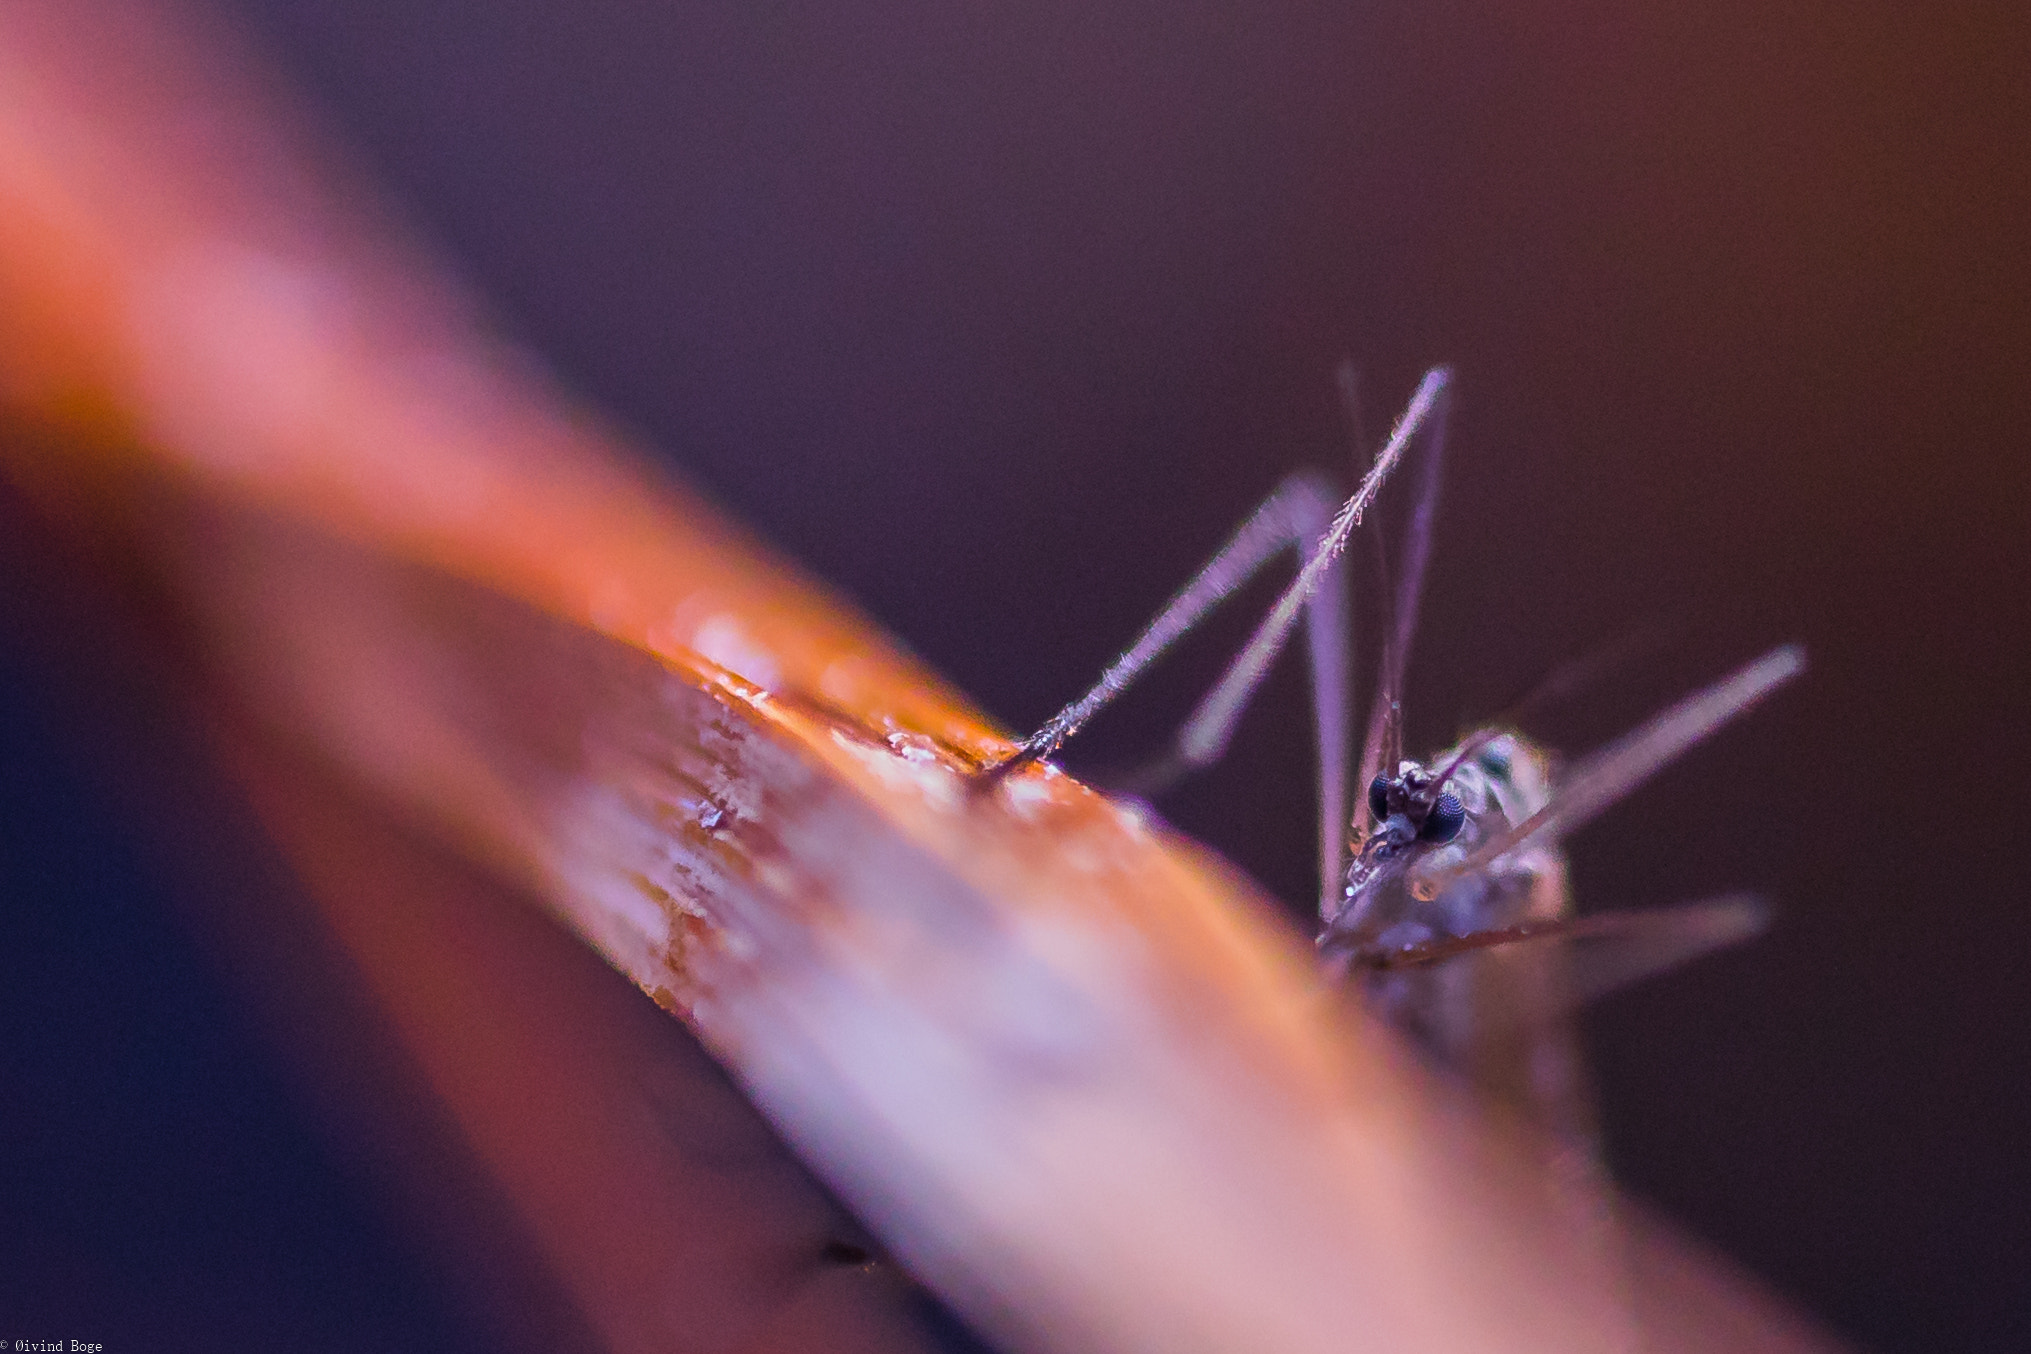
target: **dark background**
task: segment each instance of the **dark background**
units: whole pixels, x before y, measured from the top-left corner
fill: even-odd
[[[1555,746],[1585,747],[1780,639],[1809,646],[1809,676],[1573,843],[1582,906],[1662,903],[1744,885],[1770,891],[1782,912],[1769,938],[1605,1003],[1591,1022],[1614,1167],[1634,1189],[1871,1349],[2031,1349],[2031,891],[2023,886],[2027,525],[2027,141],[2021,103],[2031,27],[2016,5],[1552,4],[808,3],[240,0],[230,7],[517,336],[731,511],[871,612],[1011,726],[1030,727],[1079,690],[1286,471],[1347,465],[1330,372],[1343,353],[1362,365],[1376,434],[1431,361],[1456,364],[1460,390],[1435,569],[1409,683],[1413,746],[1430,749],[1564,659],[1646,626],[1672,642],[1533,724]],[[254,1226],[268,1239],[174,1271],[194,1312],[251,1290],[285,1330],[379,1322],[376,1347],[454,1347],[445,1314],[304,1127],[122,830],[62,742],[56,677],[7,673],[3,850],[11,1097],[37,1107],[14,1128],[7,1225],[42,1230],[109,1283],[160,1278],[169,1256]],[[1231,763],[1164,807],[1290,900],[1311,897],[1311,793],[1302,679],[1283,672],[1250,718]],[[1239,620],[1211,632],[1070,753],[1074,765],[1118,765],[1155,746],[1239,637]],[[178,1154],[87,1126],[169,1115],[200,1119],[213,1156]],[[55,994],[111,965],[134,995],[89,1020]],[[157,1047],[103,1066],[144,1025]]]

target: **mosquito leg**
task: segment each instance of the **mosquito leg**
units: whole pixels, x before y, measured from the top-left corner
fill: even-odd
[[[1325,917],[1336,901],[1344,847],[1349,676],[1345,588],[1337,563],[1353,530],[1411,441],[1442,404],[1450,373],[1444,368],[1429,370],[1356,493],[1327,521],[1331,497],[1316,478],[1300,475],[1287,480],[1088,691],[1033,734],[1012,757],[982,773],[987,786],[1021,765],[1049,755],[1128,685],[1165,650],[1284,546],[1310,550],[1298,573],[1180,731],[1174,743],[1173,764],[1178,772],[1209,766],[1224,753],[1242,711],[1288,638],[1302,610],[1308,618],[1320,783],[1320,910]]]
[[[1251,515],[1224,546],[1167,605],[1132,646],[1106,670],[1098,683],[1034,733],[1014,756],[991,769],[1000,775],[1028,762],[1045,758],[1125,689],[1157,658],[1280,551],[1288,547],[1313,549],[1329,523],[1334,496],[1319,478],[1302,472],[1287,479]]]
[[[1686,697],[1642,725],[1582,760],[1568,772],[1545,807],[1525,821],[1478,847],[1471,856],[1422,882],[1434,890],[1467,873],[1488,868],[1496,858],[1533,846],[1550,847],[1629,793],[1635,786],[1725,724],[1738,717],[1804,669],[1804,653],[1797,645],[1781,646],[1711,686]]]
[[[1567,989],[1563,995],[1567,1010],[1580,1008],[1607,994],[1754,937],[1768,928],[1770,905],[1753,894],[1732,894],[1671,906],[1595,914],[1580,920],[1592,926],[1578,937],[1567,962]]]
[[[1473,952],[1532,942],[1567,944],[1565,986],[1554,1005],[1536,1014],[1541,1019],[1556,1018],[1603,995],[1754,936],[1768,925],[1768,905],[1752,894],[1726,894],[1692,903],[1531,921],[1395,946],[1368,944],[1334,947],[1348,966],[1383,972],[1429,967]]]
[[[1131,684],[1159,656],[1291,538],[1287,522],[1277,520],[1288,510],[1280,495],[1274,495],[1211,562],[1163,610],[1136,641],[1103,674],[1093,688],[1059,712],[1026,741],[1014,755],[982,773],[995,779],[1022,765],[1046,757]],[[1223,713],[1206,724],[1210,731],[1229,725],[1290,632],[1305,604],[1320,587],[1382,483],[1401,458],[1406,444],[1430,415],[1446,387],[1449,374],[1442,368],[1429,371],[1357,492],[1342,505],[1299,572],[1205,704]]]
[[[1333,567],[1325,570],[1303,608],[1310,660],[1319,789],[1319,845],[1322,894],[1334,893],[1341,873],[1346,808],[1350,694],[1349,631],[1344,569]],[[1282,643],[1260,646],[1264,623],[1180,728],[1157,773],[1142,779],[1143,792],[1154,792],[1182,775],[1211,766],[1224,755],[1242,712]],[[1316,550],[1330,529],[1336,502],[1319,479],[1305,474],[1286,481],[1275,498],[1283,498],[1287,532],[1282,543],[1302,552]]]
[[[1321,895],[1334,894],[1342,869],[1349,721],[1348,633],[1344,570],[1329,567],[1303,605],[1310,652],[1319,777]],[[1168,620],[1176,623],[1171,636],[1180,634],[1283,549],[1292,548],[1306,561],[1331,529],[1338,496],[1316,475],[1300,474],[1285,480],[1151,628],[1152,635]],[[1174,738],[1170,752],[1126,781],[1137,794],[1157,794],[1178,778],[1217,761],[1229,743],[1238,715],[1275,654],[1274,647],[1238,658]],[[1019,754],[988,773],[997,776],[1032,758]],[[1048,724],[1025,749],[1050,736],[1053,727]],[[1081,708],[1075,703],[1059,719],[1069,723]]]
[[[1334,946],[1336,951],[1345,955],[1349,966],[1378,971],[1388,971],[1427,967],[1468,953],[1540,939],[1571,938],[1575,925],[1569,918],[1520,923],[1510,926],[1475,931],[1463,936],[1443,936],[1395,946],[1385,946],[1371,942],[1356,946]]]

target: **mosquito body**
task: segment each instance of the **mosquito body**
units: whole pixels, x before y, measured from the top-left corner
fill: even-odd
[[[1802,670],[1802,653],[1784,646],[1669,707],[1620,739],[1564,768],[1527,738],[1497,722],[1424,763],[1402,757],[1400,687],[1430,550],[1449,381],[1443,368],[1425,377],[1355,494],[1338,507],[1317,477],[1288,479],[1089,690],[982,777],[985,786],[1054,751],[1183,633],[1283,548],[1299,555],[1300,571],[1158,763],[1157,783],[1218,759],[1243,708],[1301,617],[1309,624],[1320,774],[1319,950],[1330,975],[1360,982],[1374,1009],[1455,1073],[1524,1110],[1578,1155],[1592,1155],[1591,1107],[1566,1013],[1594,995],[1754,934],[1764,914],[1756,899],[1738,895],[1664,908],[1576,915],[1567,885],[1563,839],[1663,766]],[[1364,802],[1348,815],[1348,664],[1342,552],[1385,481],[1420,439],[1426,448],[1415,507],[1395,573],[1396,589],[1358,775]],[[1352,372],[1342,368],[1343,392],[1352,404]]]
[[[1421,887],[1420,866],[1458,864],[1479,846],[1537,814],[1550,800],[1550,757],[1521,737],[1503,732],[1434,757],[1430,767],[1408,760],[1370,782],[1367,807],[1374,824],[1349,865],[1340,908],[1322,921],[1318,944],[1330,971],[1357,970],[1373,1009],[1441,1061],[1483,1089],[1531,1109],[1540,1121],[1572,1120],[1580,1111],[1565,1087],[1544,1084],[1547,1076],[1571,1080],[1565,1067],[1544,1067],[1532,1048],[1551,1026],[1537,1015],[1557,1006],[1563,981],[1560,947],[1548,944],[1507,952],[1500,946],[1423,962],[1410,962],[1444,944],[1535,925],[1557,926],[1573,914],[1562,852],[1539,848],[1513,854],[1487,869],[1464,873],[1441,890]],[[1560,1123],[1562,1129],[1584,1132],[1584,1125]]]
[[[1764,908],[1753,896],[1733,895],[1665,908],[1578,915],[1568,888],[1563,838],[1690,746],[1802,670],[1802,655],[1786,646],[1674,705],[1604,749],[1561,772],[1551,756],[1518,733],[1485,728],[1425,764],[1406,760],[1369,782],[1367,809],[1376,826],[1356,846],[1339,903],[1322,921],[1319,946],[1332,972],[1358,972],[1377,1012],[1476,1085],[1518,1105],[1574,1145],[1591,1145],[1591,1110],[1564,1016],[1595,996],[1751,936],[1763,926]]]

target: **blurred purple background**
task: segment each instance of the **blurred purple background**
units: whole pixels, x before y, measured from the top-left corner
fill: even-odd
[[[1585,833],[1572,849],[1583,907],[1662,903],[1741,886],[1770,890],[1782,912],[1767,940],[1608,1002],[1591,1022],[1615,1169],[1636,1190],[1864,1345],[1883,1350],[2031,1348],[2031,920],[2014,789],[2026,739],[2027,342],[2031,337],[2025,84],[2031,25],[2017,6],[1329,4],[699,4],[238,0],[231,6],[514,333],[728,509],[866,608],[1011,726],[1029,727],[1082,687],[1285,472],[1348,463],[1330,372],[1343,353],[1362,365],[1375,436],[1428,362],[1456,364],[1460,391],[1435,569],[1409,685],[1413,745],[1432,748],[1567,657],[1654,623],[1674,642],[1535,722],[1546,741],[1580,750],[1777,640],[1806,642],[1809,677]],[[1289,900],[1309,898],[1311,780],[1303,683],[1293,663],[1249,718],[1231,763],[1163,806]],[[1074,766],[1118,766],[1155,747],[1243,631],[1237,613],[1074,747]],[[24,807],[68,784],[20,716],[5,751]],[[21,900],[57,887],[20,863],[59,849],[25,807],[0,885]],[[319,1292],[279,1300],[342,1313],[353,1298]],[[330,1226],[381,1254],[337,1201]]]

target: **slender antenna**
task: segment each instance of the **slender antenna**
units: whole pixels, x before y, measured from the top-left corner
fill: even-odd
[[[1441,474],[1449,399],[1436,408],[1427,426],[1427,448],[1412,519],[1408,528],[1390,619],[1386,627],[1382,662],[1355,789],[1359,795],[1380,771],[1393,771],[1401,759],[1401,691],[1410,646],[1416,627],[1423,584],[1429,560]]]
[[[1355,787],[1358,804],[1365,801],[1366,788],[1384,765],[1393,771],[1401,759],[1400,721],[1389,713],[1400,709],[1400,694],[1390,685],[1391,653],[1395,633],[1393,576],[1384,523],[1378,519],[1377,529],[1369,534],[1379,623],[1377,629],[1381,636],[1374,701],[1365,731]],[[1357,821],[1350,823],[1350,838],[1360,838]]]
[[[1614,641],[1597,645],[1580,656],[1558,664],[1497,708],[1496,713],[1481,721],[1479,730],[1464,740],[1446,764],[1438,772],[1434,783],[1443,786],[1466,760],[1476,755],[1507,728],[1515,727],[1548,704],[1567,699],[1575,693],[1602,680],[1608,672],[1628,661],[1633,655],[1655,646],[1659,638],[1654,626],[1627,632]]]
[[[1451,757],[1435,774],[1431,784],[1441,791],[1464,763],[1476,756],[1506,730],[1502,723],[1492,723],[1477,731],[1462,742]]]

